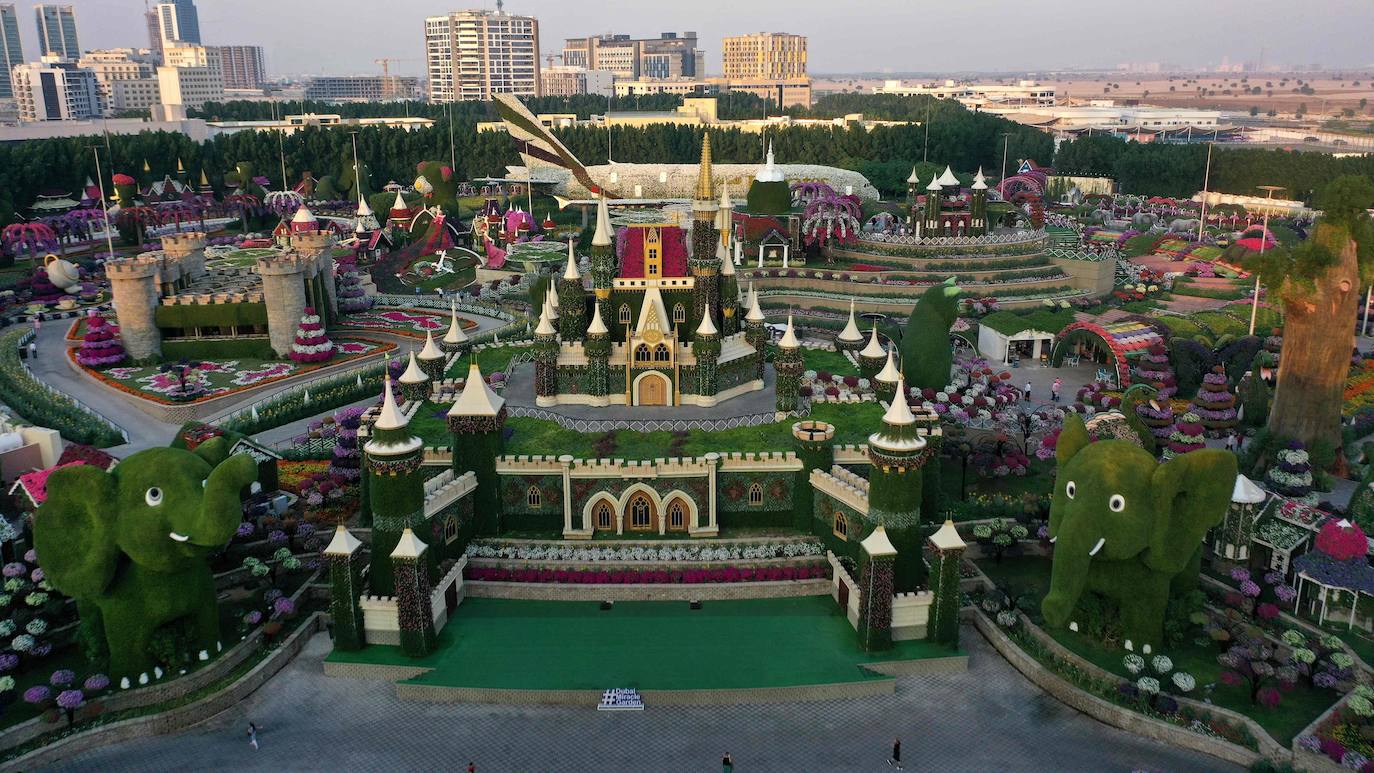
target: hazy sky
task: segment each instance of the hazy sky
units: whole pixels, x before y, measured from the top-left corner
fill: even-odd
[[[726,32],[783,31],[808,35],[812,74],[893,71],[1030,70],[1075,67],[1112,67],[1119,63],[1157,61],[1192,66],[1259,59],[1262,47],[1266,63],[1315,63],[1344,67],[1374,65],[1369,39],[1374,30],[1374,0],[1155,0],[1107,3],[1078,0],[847,0],[508,0],[506,11],[537,16],[541,24],[541,53],[559,53],[564,37],[614,32],[646,37],[665,31],[696,30],[706,51],[708,71],[720,71],[720,39]],[[461,8],[494,6],[494,0],[196,0],[205,43],[263,45],[270,74],[346,74],[379,72],[376,57],[398,57],[392,72],[419,74],[423,71],[423,17]],[[80,42],[84,49],[147,45],[142,0],[65,0],[76,8]],[[35,58],[36,35],[31,2],[18,2],[26,58]]]

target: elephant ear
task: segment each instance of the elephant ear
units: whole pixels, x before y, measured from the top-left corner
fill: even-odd
[[[1062,467],[1080,451],[1090,443],[1091,439],[1081,416],[1076,413],[1069,413],[1065,418],[1063,426],[1056,442],[1056,460],[1058,465]]]
[[[76,599],[101,593],[114,577],[119,553],[116,530],[117,513],[115,480],[112,475],[94,466],[82,464],[57,469],[46,481],[47,496],[33,518],[34,546],[47,579],[60,591]]]
[[[212,438],[198,445],[193,452],[213,467],[228,458],[231,446],[228,440],[222,436]]]
[[[1149,547],[1144,559],[1147,566],[1158,572],[1175,575],[1186,566],[1200,545],[1207,531],[1222,520],[1229,505],[1237,474],[1237,461],[1234,453],[1216,449],[1199,449],[1179,456],[1158,466],[1151,477],[1155,514],[1152,522]]]

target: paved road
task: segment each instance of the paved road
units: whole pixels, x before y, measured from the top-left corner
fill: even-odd
[[[399,701],[385,683],[324,677],[320,663],[329,641],[320,633],[294,663],[238,707],[183,733],[108,746],[62,763],[55,771],[207,771],[236,770],[348,771],[461,770],[471,759],[483,773],[502,771],[717,771],[722,753],[731,752],[739,771],[886,771],[885,756],[894,735],[902,736],[908,771],[1190,771],[1235,771],[1240,769],[1207,756],[1174,748],[1111,728],[1077,713],[1037,690],[998,655],[968,626],[964,638],[972,654],[969,674],[901,678],[896,695],[854,700],[780,705],[650,708],[642,713],[601,714],[592,709],[425,704]],[[249,719],[263,727],[260,752],[251,750],[244,736]]]

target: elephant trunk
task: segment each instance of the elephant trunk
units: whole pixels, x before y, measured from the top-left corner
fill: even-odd
[[[257,466],[253,458],[246,454],[236,454],[214,468],[207,480],[202,501],[200,524],[204,531],[198,530],[195,541],[206,546],[219,547],[232,538],[242,519],[242,490],[257,480]]]
[[[1094,553],[1100,548],[1097,536],[1089,532],[1061,528],[1057,536],[1052,567],[1050,589],[1042,603],[1042,612],[1047,622],[1058,627],[1063,627],[1072,622],[1070,618],[1085,587]]]

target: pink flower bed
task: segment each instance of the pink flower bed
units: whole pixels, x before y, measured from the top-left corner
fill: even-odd
[[[511,569],[495,567],[466,567],[465,578],[474,581],[576,584],[693,584],[821,579],[830,577],[828,564],[813,565],[754,568],[734,568],[670,570],[657,569],[601,570]]]

